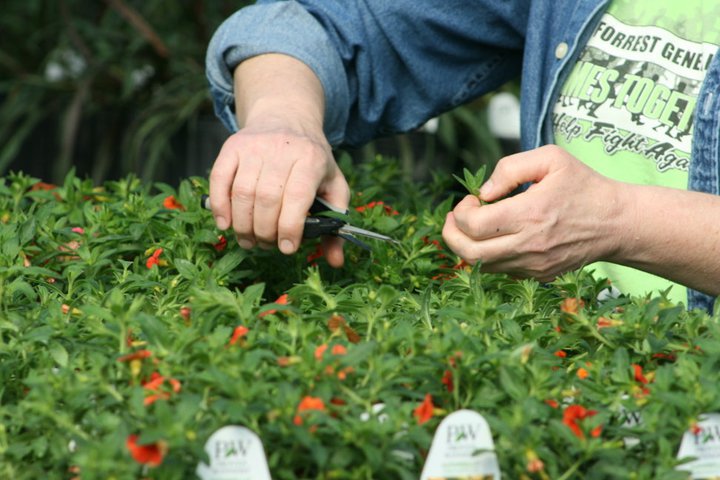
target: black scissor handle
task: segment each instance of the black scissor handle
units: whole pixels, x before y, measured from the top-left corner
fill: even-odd
[[[308,216],[305,220],[303,234],[303,238],[314,238],[326,235],[338,235],[338,230],[347,223],[337,218],[316,216]],[[311,209],[311,213],[319,213],[325,211],[335,211],[332,207],[325,203],[316,199],[316,201]],[[202,208],[210,210],[209,195],[202,195],[200,201]]]
[[[314,238],[326,235],[338,235],[339,229],[347,223],[339,219],[330,217],[308,216],[305,220],[304,225],[303,238]]]

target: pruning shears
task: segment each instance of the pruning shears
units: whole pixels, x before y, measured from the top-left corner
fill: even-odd
[[[303,238],[315,238],[328,235],[337,236],[353,243],[366,250],[371,250],[371,247],[357,238],[357,236],[361,236],[392,243],[399,244],[397,240],[385,235],[369,230],[357,227],[350,224],[344,219],[326,215],[331,212],[342,215],[347,215],[348,211],[340,209],[328,203],[319,197],[315,197],[304,223]],[[201,206],[206,209],[210,210],[209,199],[209,195],[202,195],[201,200]]]

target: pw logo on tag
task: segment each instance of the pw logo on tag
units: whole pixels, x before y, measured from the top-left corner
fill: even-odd
[[[693,480],[720,478],[720,414],[713,413],[702,415],[695,429],[684,434],[678,453],[678,459],[694,458],[694,460],[677,467],[677,470],[689,471]]]
[[[201,462],[196,469],[197,475],[203,480],[271,480],[266,457],[260,438],[253,432],[245,427],[237,426],[225,426],[218,430],[210,437],[205,445],[205,449],[211,465]]]
[[[487,480],[500,480],[501,477],[493,440],[487,421],[479,413],[469,410],[459,410],[446,417],[437,428],[421,477],[422,480],[445,480],[461,478],[469,478]]]

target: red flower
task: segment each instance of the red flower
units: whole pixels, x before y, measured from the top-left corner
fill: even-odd
[[[417,420],[420,425],[424,424],[431,419],[433,415],[434,407],[432,397],[430,394],[426,394],[423,402],[419,406],[414,409],[413,413]]]
[[[138,436],[133,434],[132,434],[127,437],[126,446],[135,461],[141,464],[146,464],[154,467],[159,466],[162,462],[167,449],[165,442],[159,441],[155,443],[144,445],[138,445],[137,442]]]
[[[553,399],[548,399],[544,401],[546,404],[553,408],[558,408],[559,405],[557,401]]]
[[[227,245],[227,239],[223,236],[225,235],[219,235],[218,238],[218,242],[214,244],[213,243],[213,248],[218,252],[223,252]]]
[[[186,306],[184,306],[180,308],[180,314],[185,321],[189,322],[191,318],[191,308]]]
[[[241,325],[241,326],[236,327],[233,332],[232,336],[229,342],[229,345],[234,345],[238,342],[244,337],[248,334],[249,330],[247,327]]]
[[[457,351],[449,357],[448,360],[451,367],[456,368],[457,364],[457,360],[461,359],[463,354],[462,355],[462,351]]]
[[[289,302],[287,293],[283,294],[279,297],[273,303],[281,305],[287,305]],[[264,317],[264,316],[277,313],[277,309],[271,309],[259,314],[258,316],[260,317]]]
[[[554,355],[561,358],[565,358],[567,357],[567,353],[566,352],[562,350],[559,350],[555,352]]]
[[[165,198],[163,202],[163,206],[168,209],[185,210],[185,207],[176,199],[174,195],[170,195]]]
[[[81,235],[85,233],[84,229],[81,227],[74,227],[70,230],[73,232]]]
[[[146,263],[146,267],[150,270],[153,266],[161,264],[159,258],[163,251],[163,249],[161,248],[157,248],[151,256],[147,259]]]
[[[586,379],[589,375],[589,373],[586,369],[581,367],[576,371],[578,378],[582,379]]]
[[[297,412],[293,420],[294,424],[299,426],[303,424],[303,420],[302,413],[306,411],[312,410],[319,411],[325,411],[325,406],[323,401],[321,398],[309,396],[305,396],[300,402],[297,408]]]
[[[448,392],[452,393],[454,389],[453,376],[453,374],[451,370],[445,370],[443,376],[441,380],[441,384],[442,383],[445,385]]]
[[[660,352],[662,353],[656,353],[652,355],[652,358],[656,359],[665,360],[672,362],[674,362],[677,358],[675,354],[669,353],[664,353]]]
[[[591,417],[597,414],[597,411],[593,410],[589,410],[580,405],[570,405],[564,410],[563,417],[563,423],[570,428],[575,435],[579,438],[584,438],[584,434],[578,423],[578,421]],[[601,434],[602,428],[601,426],[596,426],[590,433],[592,437],[597,437]]]
[[[138,360],[148,358],[153,354],[148,350],[138,350],[138,351],[122,356],[117,359],[118,362],[128,362],[134,360]]]
[[[324,256],[324,252],[322,246],[322,244],[318,243],[314,251],[308,255],[306,259],[308,263],[310,263],[314,265],[315,260],[316,260],[323,257]]]
[[[373,201],[364,205],[356,207],[356,211],[360,212],[364,212],[366,210],[371,209],[377,206],[382,206],[384,210],[387,215],[399,215],[399,212],[388,205],[385,205],[383,201]]]

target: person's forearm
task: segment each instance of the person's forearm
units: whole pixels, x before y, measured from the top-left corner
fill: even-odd
[[[712,295],[720,295],[720,197],[708,194],[660,187],[621,184],[620,191],[626,207],[620,224],[621,232],[617,232],[620,240],[615,253],[608,260],[649,272]]]
[[[277,122],[278,127],[283,128],[289,127],[299,131],[310,131],[322,133],[324,106],[324,98],[322,86],[313,71],[303,63],[292,57],[280,54],[266,54],[247,59],[239,64],[234,71],[234,84],[236,115],[240,129],[256,121]]]

